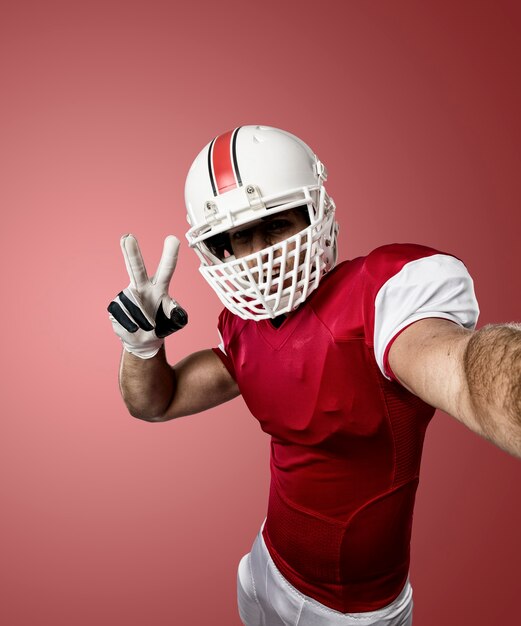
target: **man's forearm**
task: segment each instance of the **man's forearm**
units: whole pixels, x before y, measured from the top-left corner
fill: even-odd
[[[521,324],[504,324],[502,325],[488,325],[473,334],[467,345],[464,356],[464,366],[472,409],[485,435],[496,444],[512,454],[521,457]]]
[[[166,359],[164,345],[155,356],[149,359],[141,359],[123,349],[119,377],[121,394],[130,414],[137,418],[149,421],[162,421],[161,417],[165,412],[173,397],[175,389],[175,374]]]

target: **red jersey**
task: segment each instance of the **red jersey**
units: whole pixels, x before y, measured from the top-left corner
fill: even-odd
[[[395,381],[386,361],[389,346],[400,331],[414,321],[427,317],[442,317],[473,329],[478,313],[471,279],[463,263],[456,258],[419,245],[395,244],[376,249],[369,256],[342,263],[323,278],[318,289],[277,328],[268,320],[256,322],[243,320],[224,309],[218,321],[223,344],[215,350],[236,380],[246,404],[265,432],[271,434],[271,483],[268,510],[263,536],[274,562],[286,579],[303,593],[340,612],[360,612],[376,610],[393,601],[404,586],[408,573],[412,520],[424,434],[435,410]]]

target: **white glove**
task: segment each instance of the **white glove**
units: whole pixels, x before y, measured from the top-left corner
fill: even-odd
[[[140,358],[147,359],[156,355],[164,342],[165,337],[183,327],[188,319],[186,312],[168,295],[168,287],[177,263],[179,240],[170,234],[165,240],[162,256],[155,275],[149,279],[136,238],[132,234],[122,236],[120,242],[131,284],[116,296],[108,307],[109,314],[114,330],[122,341],[125,349]]]

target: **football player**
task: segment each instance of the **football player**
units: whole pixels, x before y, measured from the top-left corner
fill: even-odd
[[[176,265],[178,240],[167,236],[158,271],[149,278],[135,238],[128,234],[120,240],[131,283],[108,305],[113,325],[124,346],[120,375],[122,395],[131,415],[149,421],[163,421],[209,409],[241,394],[254,417],[271,437],[271,486],[266,518],[250,552],[240,561],[238,575],[238,611],[245,626],[338,625],[399,626],[412,624],[412,592],[408,577],[412,518],[425,430],[437,407],[509,452],[521,457],[520,377],[521,331],[517,324],[505,324],[474,330],[479,312],[472,280],[463,262],[451,254],[415,244],[389,244],[362,257],[337,264],[337,230],[334,202],[325,189],[326,167],[305,143],[288,132],[266,126],[244,126],[214,138],[196,158],[187,176],[185,194],[189,225],[188,241],[201,260],[200,271],[225,306],[218,320],[220,346],[190,355],[172,367],[167,363],[163,338],[187,324],[187,314],[168,294],[168,286]]]

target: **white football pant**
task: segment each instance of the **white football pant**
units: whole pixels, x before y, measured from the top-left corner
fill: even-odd
[[[250,552],[241,559],[238,570],[238,607],[241,620],[245,626],[411,626],[413,605],[411,584],[407,581],[403,590],[392,603],[376,611],[357,613],[341,613],[332,609],[301,593],[287,581],[276,567],[270,556],[260,531]]]

